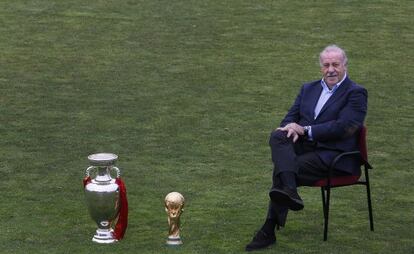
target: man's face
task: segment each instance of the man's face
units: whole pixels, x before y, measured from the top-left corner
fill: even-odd
[[[344,64],[344,60],[342,55],[340,52],[332,51],[331,52],[327,52],[321,56],[321,65],[322,63],[321,71],[325,82],[330,88],[342,80],[345,74],[347,69],[345,65]]]

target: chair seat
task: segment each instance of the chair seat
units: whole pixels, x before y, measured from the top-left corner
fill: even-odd
[[[356,183],[360,177],[360,175],[350,175],[352,176],[347,176],[335,177],[331,178],[331,186],[335,186],[350,185]],[[318,181],[312,186],[315,186],[322,187],[327,185],[328,179],[326,178]]]

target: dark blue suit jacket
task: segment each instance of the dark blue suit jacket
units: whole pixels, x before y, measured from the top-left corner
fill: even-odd
[[[316,81],[309,83],[303,85],[294,103],[281,123],[281,128],[289,123],[294,122],[302,126],[310,125],[312,128],[312,134],[313,140],[317,142],[317,152],[321,159],[328,165],[332,162],[335,156],[342,152],[358,150],[358,145],[359,131],[364,122],[367,111],[367,93],[366,89],[358,85],[347,77],[325,104],[316,119],[314,119],[314,110],[322,90],[321,80]],[[360,163],[359,158],[354,157],[350,157],[340,161],[336,168],[340,170],[355,174],[359,173]]]

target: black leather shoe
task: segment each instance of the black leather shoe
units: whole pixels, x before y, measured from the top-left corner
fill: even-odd
[[[271,189],[269,193],[270,199],[274,202],[278,204],[284,205],[295,211],[301,210],[304,208],[304,204],[302,200],[298,194],[296,190],[293,190],[285,187],[281,189],[277,188],[275,188]]]
[[[266,233],[261,230],[257,232],[253,239],[246,247],[246,251],[253,251],[265,248],[275,243],[276,243],[276,237],[274,234],[272,235]]]

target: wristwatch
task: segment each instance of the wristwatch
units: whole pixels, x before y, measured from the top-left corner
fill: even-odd
[[[307,137],[308,137],[309,131],[311,128],[310,126],[306,126],[302,127],[304,128],[304,136]]]

